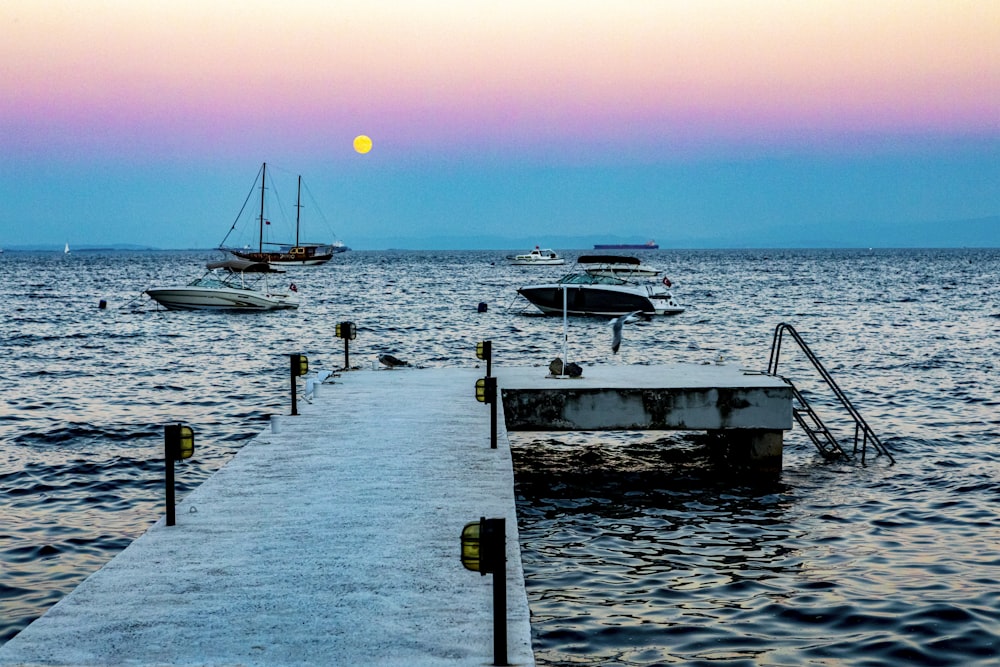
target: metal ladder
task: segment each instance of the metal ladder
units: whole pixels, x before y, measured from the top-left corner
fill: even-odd
[[[856,455],[860,445],[862,465],[866,462],[867,447],[870,442],[878,455],[886,455],[893,465],[895,459],[855,408],[799,334],[792,326],[786,323],[781,323],[775,328],[767,374],[783,379],[792,390],[795,401],[792,408],[793,417],[806,433],[820,452],[825,458],[850,457],[838,440],[822,421],[793,383],[777,373],[783,334],[788,333],[798,345],[855,423],[853,449],[851,455]]]

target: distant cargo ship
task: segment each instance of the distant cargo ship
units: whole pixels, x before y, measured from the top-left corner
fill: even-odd
[[[660,248],[652,239],[643,244],[594,244],[594,250],[654,250]]]

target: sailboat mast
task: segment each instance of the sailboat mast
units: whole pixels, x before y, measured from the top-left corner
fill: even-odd
[[[262,164],[261,193],[261,202],[259,226],[259,247],[258,252],[262,253],[263,251],[264,212],[265,200],[264,196],[265,194],[266,172],[266,162]]]
[[[296,216],[296,228],[295,247],[299,247],[299,227],[301,207],[301,174],[298,177],[298,183],[297,202],[296,207],[297,211]]]

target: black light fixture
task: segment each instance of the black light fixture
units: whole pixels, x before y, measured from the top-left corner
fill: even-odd
[[[297,406],[297,393],[296,378],[305,375],[308,371],[308,359],[306,355],[302,354],[290,354],[290,374],[291,406],[291,415],[298,415]]]
[[[194,451],[194,432],[190,427],[182,424],[173,424],[164,426],[164,448],[165,470],[166,504],[166,526],[175,526],[175,506],[174,461],[190,458]]]
[[[487,361],[487,370],[486,375],[491,376],[492,354],[492,342],[489,340],[478,342],[476,348],[476,355],[478,359]]]
[[[486,384],[486,378],[480,378],[476,380],[475,387],[475,396],[477,401],[483,403],[489,403],[488,392]]]
[[[493,576],[494,665],[507,665],[506,590],[506,531],[504,518],[489,518],[481,517],[480,521],[466,524],[461,533],[461,562],[466,569],[479,572],[482,576],[490,572]]]
[[[345,322],[337,323],[335,327],[335,331],[336,337],[345,339],[346,340],[352,340],[356,338],[357,329],[355,323],[346,320]]]
[[[348,321],[335,324],[335,337],[344,339],[344,351],[345,359],[344,366],[345,370],[350,368],[349,359],[349,341],[355,339],[357,334],[357,329],[355,323]]]

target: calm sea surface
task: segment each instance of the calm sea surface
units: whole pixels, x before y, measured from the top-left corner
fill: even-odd
[[[994,665],[1000,663],[1000,251],[996,250],[643,251],[643,260],[664,268],[686,313],[626,327],[621,353],[612,356],[607,322],[589,317],[569,321],[570,358],[584,365],[727,361],[766,370],[774,327],[784,321],[796,327],[898,460],[824,462],[798,428],[787,435],[783,474],[776,483],[728,477],[713,467],[704,441],[690,433],[520,434],[513,436],[521,542],[537,660],[544,665]],[[190,280],[216,252],[9,253],[0,254],[0,573],[0,641],[6,641],[146,530],[162,513],[162,435],[164,424],[184,420],[196,428],[198,451],[179,476],[180,496],[205,480],[266,424],[267,415],[287,412],[287,353],[305,352],[314,368],[342,364],[343,344],[332,336],[335,322],[352,319],[359,327],[351,362],[368,365],[381,350],[428,367],[470,365],[475,341],[492,338],[497,363],[545,365],[562,350],[562,319],[538,317],[516,295],[516,286],[564,272],[564,267],[510,267],[501,252],[347,252],[326,266],[288,270],[305,301],[299,311],[247,314],[160,312],[140,293],[148,287]],[[787,344],[780,371],[823,401],[818,383]]]

